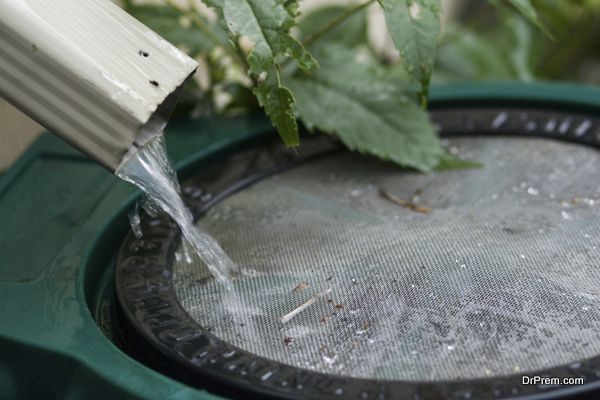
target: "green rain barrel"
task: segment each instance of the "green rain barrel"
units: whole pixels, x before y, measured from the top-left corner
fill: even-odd
[[[199,399],[222,398],[352,399],[589,398],[600,394],[600,182],[600,90],[559,84],[492,84],[434,88],[430,112],[449,153],[481,163],[480,168],[417,173],[349,152],[327,135],[306,135],[297,153],[285,150],[264,117],[246,117],[172,121],[166,135],[170,157],[175,161],[186,201],[202,225],[243,269],[232,293],[223,290],[183,244],[175,224],[164,216],[142,215],[143,238],[136,239],[130,231],[127,218],[140,194],[48,133],[42,136],[0,180],[0,398]],[[281,318],[308,301],[310,305],[283,324]]]

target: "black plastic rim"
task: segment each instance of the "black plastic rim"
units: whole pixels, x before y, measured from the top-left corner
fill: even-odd
[[[223,341],[192,319],[180,305],[171,279],[174,253],[180,241],[180,231],[168,217],[149,218],[146,214],[142,219],[143,239],[136,239],[130,232],[120,249],[116,264],[115,282],[117,297],[125,318],[140,338],[170,364],[169,375],[193,385],[237,397],[246,397],[252,394],[278,398],[301,399],[430,399],[529,398],[550,398],[582,395],[600,389],[600,355],[580,362],[539,371],[525,371],[529,375],[556,377],[583,377],[585,384],[580,386],[550,386],[522,385],[522,374],[460,381],[421,382],[411,381],[383,381],[330,375],[302,369],[257,356]],[[472,107],[434,109],[432,117],[443,136],[497,135],[551,138],[588,145],[600,149],[600,118],[596,115],[560,111],[543,108],[482,108]],[[198,218],[217,202],[254,182],[314,157],[333,151],[341,151],[339,144],[325,136],[305,137],[301,153],[293,156],[275,141],[257,145],[253,148],[236,152],[211,164],[203,174],[186,182],[183,187],[185,200]]]

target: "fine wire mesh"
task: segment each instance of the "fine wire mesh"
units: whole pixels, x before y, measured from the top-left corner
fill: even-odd
[[[344,152],[319,158],[254,184],[219,203],[199,223],[216,238],[230,257],[247,271],[235,281],[235,294],[229,294],[212,279],[205,266],[182,247],[175,253],[174,278],[178,298],[190,316],[225,341],[266,358],[325,373],[373,379],[433,381],[463,379],[521,373],[571,363],[600,354],[600,272],[597,265],[600,232],[600,153],[591,148],[544,139],[508,138],[458,138],[448,142],[450,152],[483,162],[484,168],[446,171],[423,174],[403,171],[394,166]],[[327,287],[333,291],[283,325],[278,319]],[[419,213],[381,197],[380,190],[431,208],[430,213]]]

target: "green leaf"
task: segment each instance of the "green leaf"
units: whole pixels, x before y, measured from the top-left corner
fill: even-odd
[[[208,5],[215,8],[221,17],[233,42],[237,43],[240,37],[245,37],[253,43],[252,48],[248,56],[249,74],[258,82],[253,92],[276,128],[279,134],[287,146],[294,146],[298,144],[298,128],[293,114],[294,98],[290,90],[283,86],[279,74],[279,67],[277,59],[281,57],[292,57],[303,71],[309,71],[318,66],[317,62],[303,46],[289,33],[289,29],[295,25],[295,17],[297,13],[297,2],[288,0],[205,0]]]
[[[513,80],[530,81],[534,79],[533,64],[531,56],[534,52],[533,28],[520,14],[510,13],[506,18],[506,23],[495,29],[484,33],[477,33],[463,26],[454,26],[449,24],[446,28],[448,32],[444,43],[439,47],[436,68],[433,75],[434,82],[441,83],[452,81],[495,80]]]
[[[342,23],[323,35],[315,44],[326,42],[333,42],[350,47],[362,45],[367,42],[367,22],[366,13],[361,12],[353,14]],[[344,13],[351,9],[351,6],[343,6],[334,5],[318,8],[299,19],[298,28],[303,38],[309,37]]]
[[[439,162],[434,169],[437,171],[441,171],[457,169],[479,168],[483,168],[483,165],[479,162],[461,159],[446,153],[441,157]]]
[[[421,103],[425,105],[436,52],[437,43],[440,33],[440,0],[378,0],[384,11],[387,29],[396,47],[400,52],[401,60],[414,83],[418,85],[418,91]]]
[[[419,107],[410,99],[403,95],[402,86],[376,63],[358,61],[355,52],[341,46],[331,44],[323,48],[322,54],[328,56],[321,59],[321,68],[310,75],[296,75],[288,80],[288,85],[293,91],[297,101],[296,108],[304,124],[310,129],[316,128],[327,133],[336,134],[349,149],[376,156],[403,166],[412,167],[421,170],[430,170],[436,166],[444,155],[434,128],[430,122],[427,113]]]
[[[434,82],[443,83],[454,81],[484,80],[489,79],[503,80],[516,79],[510,65],[510,59],[502,49],[503,46],[492,45],[493,41],[486,37],[462,26],[456,26],[449,28],[448,39],[438,50],[437,63],[433,76]]]
[[[274,64],[276,56],[291,56],[297,61],[300,67],[306,70],[310,70],[318,65],[316,61],[304,47],[294,38],[289,34],[289,30],[295,23],[293,2],[277,0],[205,0],[208,5],[215,8],[221,16],[228,31],[235,43],[242,36],[248,38],[254,44],[248,58],[251,74],[258,76],[265,71],[269,71]]]
[[[530,26],[524,18],[519,15],[514,15],[507,19],[506,23],[510,30],[511,34],[509,39],[511,43],[512,51],[507,49],[506,53],[509,55],[511,64],[518,80],[530,82],[534,80],[534,76],[531,57],[534,52],[535,44],[532,30],[536,29]]]
[[[269,78],[265,81],[258,84],[253,91],[259,102],[272,122],[286,146],[297,146],[299,143],[299,137],[297,124],[294,112],[294,97],[289,89],[283,86],[278,82],[269,82],[274,78]],[[279,72],[274,69],[275,81],[279,81]]]
[[[150,4],[136,5],[130,2],[126,2],[123,8],[129,13],[137,19],[159,34],[165,39],[175,45],[184,48],[188,53],[194,56],[210,51],[215,45],[208,35],[189,22],[185,26],[183,23],[187,18],[184,13],[172,7],[166,5]],[[214,30],[214,35],[223,37],[223,30],[218,26],[211,24],[200,16],[196,16],[206,24],[207,28]]]
[[[508,0],[513,7],[514,7],[534,25],[537,27],[549,37],[553,39],[553,35],[541,21],[534,7],[529,0]]]

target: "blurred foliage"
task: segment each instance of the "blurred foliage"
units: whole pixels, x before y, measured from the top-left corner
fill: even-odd
[[[455,21],[451,21],[446,28],[446,32],[440,42],[436,67],[433,80],[438,83],[454,81],[491,80],[519,80],[523,81],[544,80],[566,80],[592,84],[600,84],[600,6],[600,0],[536,0],[532,1],[543,24],[550,33],[546,34],[527,22],[525,18],[501,3],[495,5],[475,0],[464,2],[463,10]]]
[[[505,80],[568,79],[596,83],[600,78],[598,73],[600,0],[462,0],[458,16],[440,28],[441,0],[359,0],[346,5],[322,5],[301,16],[297,0],[205,0],[202,8],[192,1],[186,6],[172,0],[154,4],[142,4],[129,0],[125,0],[122,7],[200,62],[201,68],[194,82],[184,94],[178,110],[194,116],[254,112],[260,107],[267,114],[286,145],[295,147],[299,142],[297,118],[309,129],[335,135],[350,149],[421,170],[467,166],[445,154],[425,110],[430,79],[438,83],[468,80]],[[368,11],[379,7],[385,19],[385,29],[396,50],[384,49],[374,44],[369,34],[372,19],[368,18]]]

